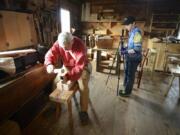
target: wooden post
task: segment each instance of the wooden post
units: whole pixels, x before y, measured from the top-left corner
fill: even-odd
[[[101,50],[97,50],[97,54],[96,63],[96,70],[97,72],[100,71],[100,67],[101,59]]]

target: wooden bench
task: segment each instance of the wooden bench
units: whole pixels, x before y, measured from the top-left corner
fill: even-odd
[[[166,97],[172,85],[173,81],[175,78],[176,77],[178,77],[179,81],[179,99],[180,97],[180,68],[176,65],[168,64],[168,67],[172,75],[171,79],[170,80],[169,84],[167,88],[167,90],[165,94]]]
[[[64,90],[63,92],[57,88],[49,95],[50,100],[56,103],[56,117],[59,117],[60,116],[61,108],[61,104],[65,104],[67,106],[68,110],[69,118],[69,123],[71,127],[73,122],[72,115],[72,104],[71,100],[73,96],[74,96],[76,92],[79,88],[79,86],[77,82],[71,87],[72,88],[68,90]]]

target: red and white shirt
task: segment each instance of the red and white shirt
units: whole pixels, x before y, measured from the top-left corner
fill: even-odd
[[[57,41],[56,41],[46,54],[45,57],[45,61],[44,63],[46,66],[50,64],[55,65],[58,59],[60,58],[63,63],[63,65],[69,69],[69,71],[66,75],[67,79],[73,81],[75,81],[79,79],[85,66],[88,64],[87,51],[86,47],[82,41],[77,37],[74,37],[72,47],[72,49],[67,51],[59,45]]]

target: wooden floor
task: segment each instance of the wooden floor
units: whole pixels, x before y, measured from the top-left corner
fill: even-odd
[[[70,134],[79,135],[180,135],[180,101],[178,101],[178,96],[179,92],[178,87],[178,82],[177,77],[174,82],[172,87],[167,97],[166,98],[163,96],[170,80],[170,76],[159,72],[154,73],[151,77],[149,72],[145,72],[143,76],[141,85],[140,89],[136,89],[136,85],[134,85],[135,88],[130,98],[123,98],[116,96],[117,76],[111,76],[108,82],[108,84],[106,87],[105,83],[107,76],[106,74],[98,73],[94,71],[91,77],[90,84],[90,96],[89,109],[88,111],[90,119],[90,124],[86,126],[82,126],[79,120],[78,109],[79,111],[79,92],[76,95],[77,100],[73,100],[73,112],[74,128],[70,129],[68,122],[68,113],[66,108],[62,106],[62,113],[60,118],[56,120],[55,113],[55,106],[52,102],[48,102],[46,106],[42,111],[23,131],[23,135],[72,135]],[[121,75],[120,82],[121,84],[124,78]]]

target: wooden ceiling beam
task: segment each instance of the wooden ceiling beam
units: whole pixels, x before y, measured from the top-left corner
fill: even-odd
[[[97,0],[99,1],[95,0],[90,0],[89,2],[92,4],[102,4],[100,5],[109,4],[117,4],[118,0]]]

